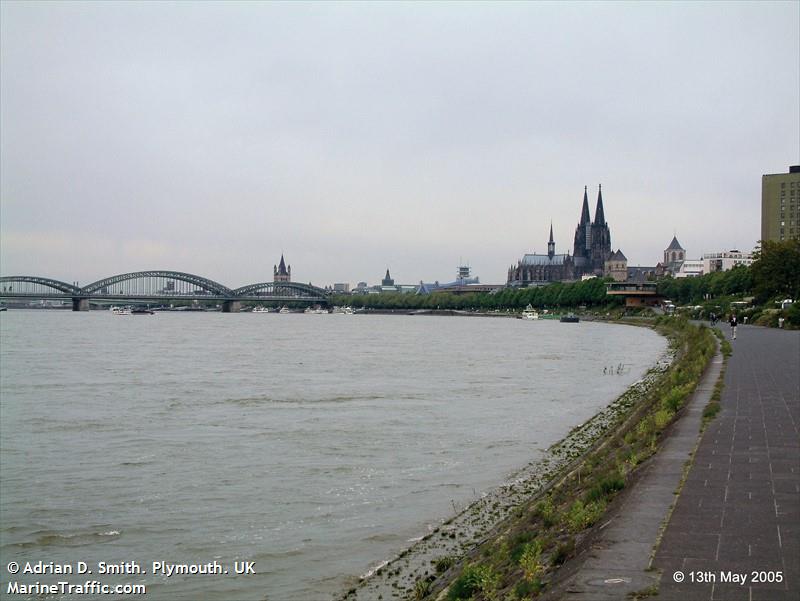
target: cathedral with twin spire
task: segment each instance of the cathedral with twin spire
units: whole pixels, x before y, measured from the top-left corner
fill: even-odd
[[[570,281],[579,279],[584,275],[593,275],[602,276],[605,272],[605,262],[612,255],[610,229],[605,219],[601,187],[599,187],[594,219],[590,218],[588,195],[588,188],[585,187],[581,216],[575,231],[572,254],[556,254],[551,223],[547,254],[527,254],[508,270],[507,285],[512,286],[540,285],[557,281]]]

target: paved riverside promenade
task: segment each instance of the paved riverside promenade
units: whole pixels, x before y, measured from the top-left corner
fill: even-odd
[[[800,599],[800,398],[800,332],[740,326],[729,361],[722,398],[722,410],[704,433],[686,482],[662,539],[653,566],[662,571],[658,599],[669,601],[720,600],[776,601]],[[762,572],[770,580],[770,572],[782,572],[782,582],[752,582],[753,572]],[[722,574],[728,572],[744,573],[748,580],[743,584],[722,582]],[[681,571],[683,582],[675,582],[675,571]],[[731,328],[723,327],[727,336]]]
[[[726,372],[721,411],[698,442],[702,412],[710,397],[721,367],[721,357],[717,355],[657,455],[649,462],[608,523],[603,525],[579,567],[545,598],[566,601],[625,601],[629,594],[658,585],[658,601],[691,601],[697,599],[719,601],[800,599],[800,439],[797,428],[800,421],[800,333],[740,325]],[[671,507],[688,457],[696,447],[697,453],[653,561],[654,571],[649,569],[659,530]],[[716,584],[674,583],[673,574],[678,570],[716,573]],[[783,571],[783,583],[749,584],[753,570]],[[720,570],[747,572],[749,583],[742,586],[720,583]]]
[[[643,466],[636,483],[625,492],[620,504],[592,541],[590,549],[576,560],[581,563],[569,577],[544,596],[547,600],[574,601],[624,601],[628,594],[655,586],[658,581],[658,574],[648,570],[658,534],[675,500],[675,494],[684,473],[686,461],[697,445],[703,410],[711,396],[722,367],[722,355],[717,353],[686,405],[680,418],[673,426],[657,454]]]

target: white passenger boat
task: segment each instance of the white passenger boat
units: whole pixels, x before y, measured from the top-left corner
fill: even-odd
[[[522,319],[535,320],[539,320],[539,315],[537,311],[533,308],[531,304],[528,304],[524,311],[522,313]]]
[[[129,307],[115,306],[110,307],[110,311],[112,315],[131,315],[132,313],[131,308]]]
[[[290,311],[287,306],[284,306],[279,310],[279,314],[289,314],[290,312]]]
[[[269,313],[270,311],[268,307],[258,306],[257,306],[251,311],[254,313]]]

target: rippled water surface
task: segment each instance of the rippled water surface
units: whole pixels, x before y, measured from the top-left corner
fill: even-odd
[[[614,398],[652,365],[666,346],[662,339],[647,329],[602,324],[445,317],[176,313],[114,317],[107,312],[11,311],[0,314],[0,550],[2,561],[108,562],[161,560],[184,563],[255,561],[255,576],[103,576],[104,583],[145,582],[149,599],[325,600],[346,587],[369,568],[387,558],[484,491],[497,485]],[[52,581],[56,577],[26,576],[19,582]]]

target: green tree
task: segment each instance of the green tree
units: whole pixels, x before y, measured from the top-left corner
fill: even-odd
[[[800,299],[800,240],[794,239],[783,241],[763,241],[760,249],[756,252],[755,259],[751,267],[752,285],[758,301],[763,302],[776,298],[785,298]]]
[[[752,291],[752,270],[744,266],[737,266],[725,273],[724,290],[724,294],[743,294]]]

